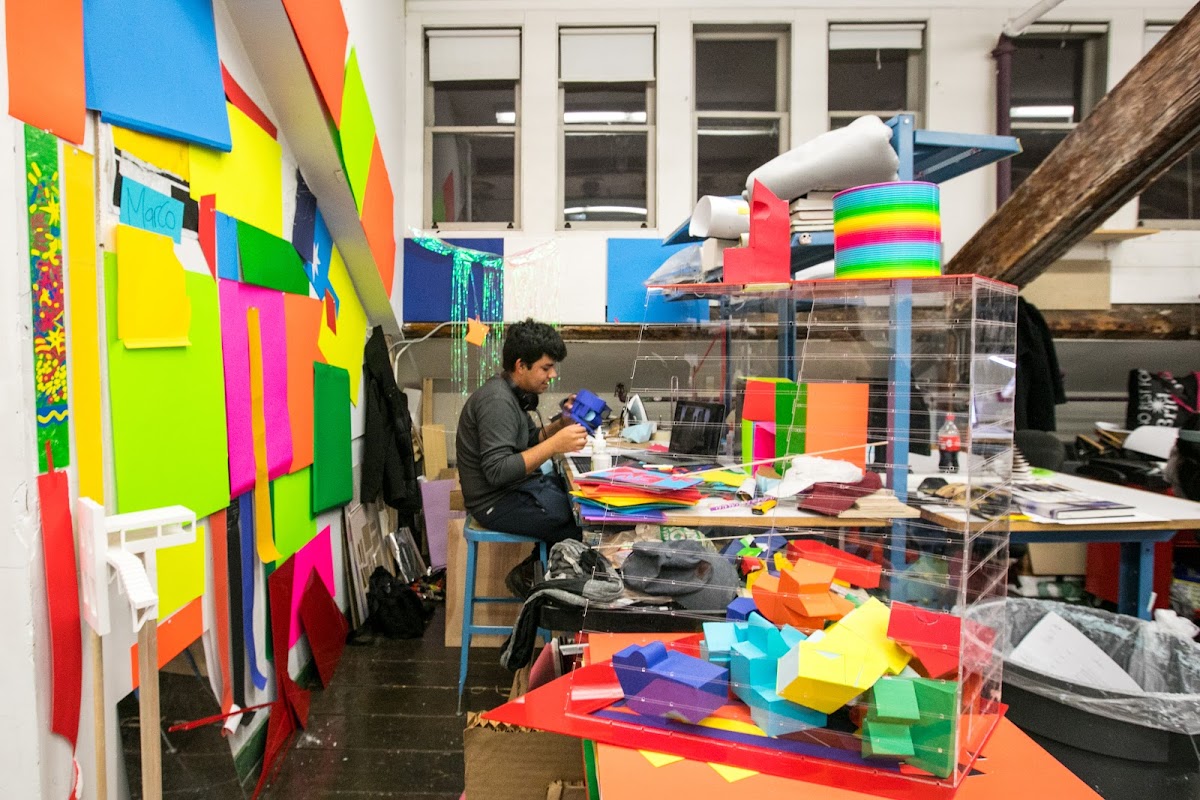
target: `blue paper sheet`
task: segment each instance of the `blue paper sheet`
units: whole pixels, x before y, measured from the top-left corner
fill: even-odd
[[[435,253],[407,237],[404,241],[404,322],[445,322],[451,319],[452,256]],[[483,265],[476,264],[473,269],[473,285],[469,295],[467,317],[478,317],[484,322],[499,321],[482,314]],[[475,239],[443,239],[449,244],[503,256],[504,250],[504,239],[479,238]],[[503,297],[499,303],[503,307]]]
[[[608,243],[607,298],[606,320],[610,322],[629,323],[669,323],[709,319],[708,301],[698,300],[667,302],[658,294],[648,296],[643,282],[672,255],[686,245],[663,246],[659,239],[637,238],[609,238]]]
[[[335,313],[340,312],[340,301],[336,291],[330,281],[330,266],[332,255],[333,244],[331,235],[324,221],[319,209],[316,209],[313,224],[313,230],[312,263],[305,265],[310,277],[310,281],[318,297],[324,299],[326,292],[331,295],[334,301]]]
[[[87,107],[101,111],[102,121],[146,133],[179,139],[227,152],[232,148],[211,0],[83,0]]]
[[[306,269],[310,274],[310,282],[312,277],[311,268],[308,264],[313,260],[315,221],[317,211],[316,198],[306,184],[301,174],[297,171],[296,205],[292,233],[292,244],[306,263]]]
[[[257,650],[253,627],[254,615],[254,570],[263,568],[255,550],[255,541],[253,492],[246,492],[239,497],[239,518],[241,526],[241,554],[243,609],[242,630],[253,683],[260,691],[266,689],[267,677],[258,669]]]
[[[121,176],[120,223],[170,237],[176,242],[180,244],[184,210],[184,205],[180,200],[170,197],[127,177]]]
[[[240,260],[237,235],[237,219],[217,211],[215,215],[215,226],[217,261],[217,273],[219,278],[231,280],[241,280],[240,267]]]

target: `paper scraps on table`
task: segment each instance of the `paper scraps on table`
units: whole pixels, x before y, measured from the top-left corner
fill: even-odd
[[[464,337],[467,343],[475,346],[482,347],[490,330],[490,326],[486,325],[476,318],[471,318],[467,320],[468,327]]]
[[[212,0],[123,0],[117,3],[84,2],[84,45],[88,107],[101,111],[101,120],[143,132],[177,138],[226,152],[233,147],[221,80]]]
[[[190,345],[191,304],[187,294],[184,267],[176,257],[169,237],[123,224],[117,226],[116,237],[117,263],[117,306],[118,338],[129,349],[183,347]]]
[[[260,317],[258,308],[251,307],[246,312],[249,352],[250,404],[255,472],[254,496],[256,541],[258,554],[263,563],[279,560],[280,555],[274,544],[271,501],[267,462],[266,423],[264,417],[263,354],[260,332]]]
[[[70,497],[67,472],[54,469],[51,447],[47,441],[46,446],[49,471],[38,476],[37,483],[41,522],[46,600],[49,614],[51,681],[51,731],[69,741],[73,759],[78,735],[82,688],[82,641],[77,569],[70,506]],[[78,764],[74,769],[78,780]]]

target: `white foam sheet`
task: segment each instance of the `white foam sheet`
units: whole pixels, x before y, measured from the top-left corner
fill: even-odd
[[[789,201],[816,189],[837,190],[863,185],[897,180],[899,158],[891,146],[892,129],[875,116],[865,116],[857,119],[848,126],[825,133],[775,158],[751,172],[746,181],[746,196],[750,193],[756,179],[780,198]]]

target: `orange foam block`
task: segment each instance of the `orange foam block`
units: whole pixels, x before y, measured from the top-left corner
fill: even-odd
[[[825,457],[849,462],[865,469],[869,402],[869,385],[864,383],[808,383],[804,418],[805,438],[804,453],[821,454]]]

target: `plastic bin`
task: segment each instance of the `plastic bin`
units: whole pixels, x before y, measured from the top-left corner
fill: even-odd
[[[1009,598],[1003,606],[1008,614],[1008,636],[997,640],[996,647],[1004,649],[1004,700],[1009,706],[1008,717],[1107,800],[1143,800],[1150,797],[1177,800],[1200,799],[1200,646],[1162,631],[1147,621],[1094,609],[1041,600]],[[1071,683],[1010,662],[1007,657],[1044,615],[1052,611],[1067,620],[1113,658],[1146,692],[1139,694],[1124,694]],[[1002,606],[995,603],[973,609],[972,616],[1004,629],[994,618]]]

